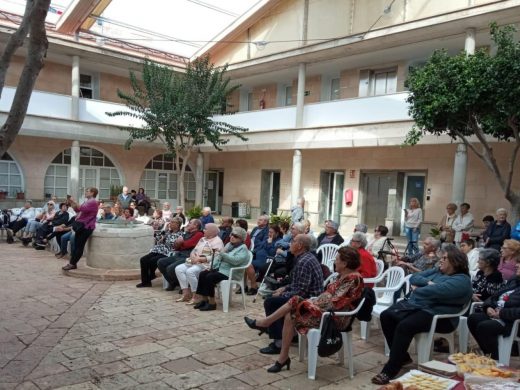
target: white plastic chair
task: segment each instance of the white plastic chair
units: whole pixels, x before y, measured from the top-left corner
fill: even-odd
[[[322,253],[322,263],[326,265],[333,273],[334,269],[334,262],[339,248],[337,245],[333,244],[326,244],[319,246],[317,250],[317,254]]]
[[[251,237],[251,244],[249,249],[251,252],[252,253],[253,253],[255,245],[254,242],[254,241]]]
[[[334,272],[333,272],[326,278],[323,284],[323,287],[325,290],[329,283],[331,283],[335,281],[339,274],[340,273]]]
[[[435,315],[434,314],[429,332],[418,333],[414,337],[417,350],[417,354],[418,364],[424,363],[430,360],[433,344],[433,340],[435,336],[444,338],[448,341],[450,354],[454,352],[454,335],[458,328],[455,328],[452,332],[446,333],[436,333],[435,331],[438,320],[443,319],[456,318],[461,316],[467,312],[472,302],[470,301],[464,305],[464,306],[460,312],[452,314],[441,314]],[[460,327],[460,321],[459,323],[459,329]]]
[[[502,335],[498,336],[498,345],[499,359],[499,363],[509,366],[510,359],[513,342],[517,342],[520,341],[520,337],[518,337],[518,330],[520,322],[520,318],[514,321],[512,329],[510,335],[506,337]]]
[[[247,269],[251,265],[253,258],[253,253],[249,250],[249,258],[248,263],[244,266],[231,268],[228,280],[221,281],[219,284],[220,292],[221,290],[223,308],[223,312],[227,313],[231,302],[232,292],[232,285],[234,284],[240,286],[241,288],[242,304],[243,302],[244,309],[246,309],[245,293],[244,278],[242,277],[238,280],[233,280],[233,273],[239,271]]]
[[[368,278],[364,279],[364,283],[377,283],[385,279],[386,279],[385,287],[374,287],[373,289],[376,296],[376,303],[373,307],[372,316],[379,318],[381,313],[394,303],[394,293],[400,289],[404,283],[405,277],[404,270],[400,267],[395,266],[389,268],[378,277],[376,278]],[[369,323],[364,321],[360,321],[361,334],[361,338],[366,340],[369,336]]]
[[[324,318],[329,315],[329,312],[324,312],[322,316],[319,329],[310,329],[307,334],[307,337],[298,333],[299,345],[299,361],[304,361],[305,353],[307,350],[308,360],[308,379],[315,380],[318,354],[318,346],[320,339]],[[348,332],[344,331],[340,333],[342,336],[343,346],[338,353],[340,362],[340,364],[346,364],[348,358],[349,374],[350,379],[353,379],[354,375],[353,348],[351,331]],[[354,316],[361,308],[364,302],[365,298],[363,298],[355,309],[349,312],[335,312],[334,314],[339,317],[346,316]],[[345,348],[347,353],[345,358]]]

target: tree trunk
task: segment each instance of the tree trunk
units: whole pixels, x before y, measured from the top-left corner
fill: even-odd
[[[510,196],[506,196],[506,198],[510,203],[511,206],[509,216],[508,214],[508,219],[511,225],[513,226],[519,221],[520,217],[520,195],[516,193],[511,192]]]
[[[30,24],[30,20],[32,16],[32,11],[34,7],[35,0],[27,0],[23,18],[19,27],[9,38],[1,57],[0,58],[0,98],[2,94],[6,75],[12,57],[18,48],[22,46],[29,30]]]
[[[14,141],[23,123],[31,95],[38,75],[43,66],[43,59],[47,53],[48,43],[45,27],[45,20],[50,2],[50,0],[35,0],[31,13],[30,22],[30,34],[28,52],[23,70],[21,75],[7,120],[0,130],[0,156],[3,155]]]

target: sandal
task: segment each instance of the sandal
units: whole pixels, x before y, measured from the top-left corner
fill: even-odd
[[[389,383],[391,378],[385,373],[383,371],[372,378],[371,381],[373,384],[380,385],[385,385]]]
[[[175,300],[175,302],[187,302],[192,298],[188,296],[183,296],[180,298]]]

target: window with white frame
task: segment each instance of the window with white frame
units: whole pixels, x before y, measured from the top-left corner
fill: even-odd
[[[99,189],[99,199],[108,199],[110,196],[110,190],[111,186],[121,186],[121,176],[118,170],[110,159],[100,151],[89,147],[80,147],[80,181],[79,186],[81,191],[92,185]],[[70,192],[70,177],[71,149],[66,149],[65,151],[57,155],[53,160],[47,170],[44,181],[44,190],[46,194],[53,194],[60,198],[65,198]]]
[[[397,84],[397,68],[390,68],[392,69],[376,70],[372,71],[370,79],[369,95],[372,96],[391,94],[396,92]]]
[[[331,80],[330,99],[331,100],[336,100],[340,99],[341,96],[340,91],[340,78],[335,78]]]
[[[143,188],[147,196],[154,199],[165,200],[174,200],[178,199],[178,178],[176,173],[172,172],[175,168],[175,164],[174,157],[170,155],[164,154],[153,157],[146,166],[141,177],[139,186]],[[196,186],[195,177],[189,166],[186,166],[184,177],[185,200],[195,200],[196,190]]]
[[[393,67],[391,68],[373,70],[367,69],[360,71],[359,84],[359,97],[382,95],[396,93],[397,89],[397,67]]]
[[[285,106],[289,106],[292,105],[292,86],[286,86],[285,89]]]
[[[23,190],[23,184],[22,175],[18,166],[16,162],[12,158],[9,154],[5,153],[0,159],[0,192],[7,193],[7,197],[16,197],[16,193]]]

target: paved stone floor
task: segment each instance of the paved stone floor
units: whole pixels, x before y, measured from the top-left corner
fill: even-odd
[[[60,267],[65,263],[55,259],[52,253],[25,248],[17,244],[10,245],[0,242],[0,389],[188,389],[192,388],[209,389],[374,389],[369,380],[385,361],[380,330],[374,329],[368,342],[359,339],[359,326],[354,329],[354,347],[356,375],[353,380],[348,379],[347,369],[336,364],[333,359],[319,359],[316,381],[307,380],[306,365],[297,361],[297,346],[293,347],[291,354],[293,361],[290,372],[285,370],[278,374],[268,374],[264,369],[274,363],[275,357],[259,354],[258,349],[268,344],[266,336],[258,337],[257,333],[247,328],[241,319],[246,313],[253,316],[262,314],[262,300],[253,305],[251,296],[247,300],[247,311],[243,310],[237,295],[228,314],[218,311],[207,313],[199,312],[184,304],[173,302],[179,294],[162,291],[161,280],[155,280],[153,288],[135,289],[135,282],[99,282],[63,276]]]

